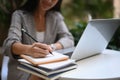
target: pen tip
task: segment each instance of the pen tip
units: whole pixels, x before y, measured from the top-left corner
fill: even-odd
[[[51,52],[49,53],[53,55],[53,53]]]

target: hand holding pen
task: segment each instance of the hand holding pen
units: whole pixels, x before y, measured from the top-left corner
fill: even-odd
[[[31,49],[32,51],[30,52],[36,52],[34,50],[38,51],[39,54],[40,52],[42,56],[42,53],[49,53],[52,54],[52,50],[50,46],[49,45],[40,43],[35,39],[28,33],[27,33],[25,29],[22,29],[22,30],[25,34],[36,42],[36,43],[33,44],[31,48],[33,49]],[[48,52],[48,51],[49,51],[50,52]],[[36,55],[36,57],[37,57],[37,56]]]

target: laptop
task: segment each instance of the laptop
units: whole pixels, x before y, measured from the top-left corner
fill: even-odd
[[[120,19],[94,19],[90,21],[89,21],[87,26],[82,35],[74,51],[73,52],[72,56],[71,54],[71,59],[73,59],[77,61],[83,59],[87,57],[91,57],[90,56],[102,53],[102,50],[103,52],[106,48],[112,37],[117,29],[120,25]]]

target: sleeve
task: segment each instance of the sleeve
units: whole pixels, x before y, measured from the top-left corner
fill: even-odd
[[[62,44],[63,48],[73,47],[74,45],[74,39],[72,35],[69,31],[64,21],[64,20],[63,16],[59,13],[56,14],[57,16],[56,20],[57,18],[57,24],[56,22],[57,28],[57,34],[58,42],[60,42]]]
[[[21,42],[21,17],[19,12],[17,11],[15,11],[12,15],[11,24],[9,29],[8,36],[4,42],[3,44],[2,51],[3,54],[8,56],[12,59],[16,58],[15,57],[15,54],[14,56],[11,50],[11,47],[14,42]]]

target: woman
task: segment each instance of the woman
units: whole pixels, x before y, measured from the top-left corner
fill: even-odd
[[[28,79],[30,76],[31,75],[17,69],[18,62],[17,60],[19,57],[19,55],[24,54],[34,57],[45,57],[50,52],[54,50],[71,47],[75,45],[74,44],[73,38],[71,34],[68,30],[63,20],[63,17],[60,12],[60,8],[62,1],[63,0],[29,0],[18,10],[17,10],[13,13],[10,27],[8,36],[3,45],[3,52],[4,54],[9,56],[10,58],[9,64],[8,67],[9,68],[8,73],[8,80],[28,80]],[[20,30],[24,29],[33,37],[40,42],[36,42],[23,32]]]

